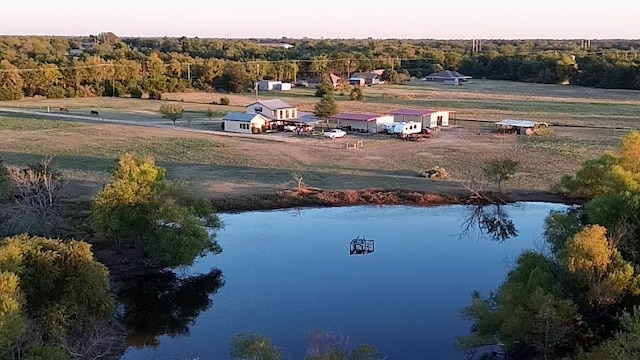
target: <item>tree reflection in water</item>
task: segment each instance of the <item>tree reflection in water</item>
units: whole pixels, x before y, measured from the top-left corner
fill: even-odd
[[[518,233],[512,220],[510,219],[503,206],[497,205],[475,205],[470,207],[470,215],[463,221],[462,226],[463,232],[459,235],[462,237],[467,237],[472,229],[477,225],[479,237],[487,237],[496,242],[503,242],[512,237],[517,236]]]
[[[221,270],[214,269],[208,273],[184,278],[180,278],[172,272],[164,272],[137,276],[125,281],[118,295],[121,312],[123,319],[128,331],[128,344],[137,348],[148,347],[155,347],[159,344],[158,337],[162,335],[176,336],[189,334],[189,328],[200,314],[212,305],[211,295],[215,294],[224,284]]]

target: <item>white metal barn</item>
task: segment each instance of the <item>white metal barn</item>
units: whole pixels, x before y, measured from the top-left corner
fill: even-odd
[[[267,80],[262,80],[258,82],[258,90],[262,91],[266,91],[277,90],[277,87],[281,84],[283,84],[279,81]]]
[[[442,111],[427,109],[395,109],[387,113],[394,116],[394,122],[408,122],[413,121],[422,123],[423,128],[435,128],[439,126],[449,126],[449,111]]]
[[[371,114],[349,113],[341,113],[332,117],[336,120],[338,127],[345,128],[357,131],[372,133],[376,133],[383,132],[386,128],[386,124],[389,124],[393,122],[393,116],[389,115]]]
[[[251,114],[235,112],[230,112],[222,119],[223,121],[224,131],[228,132],[241,133],[245,133],[249,134],[253,133],[252,128],[260,129],[261,132],[264,125],[270,121],[260,114]]]

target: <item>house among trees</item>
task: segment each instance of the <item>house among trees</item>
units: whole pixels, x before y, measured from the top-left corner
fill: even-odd
[[[270,80],[262,80],[258,81],[257,86],[260,91],[270,91],[275,90],[284,91],[291,90],[291,84],[289,83],[284,83],[280,81]]]
[[[367,72],[357,72],[352,74],[349,79],[349,83],[352,85],[356,85],[360,86],[367,85],[369,86],[383,83],[382,78],[382,74],[384,73],[384,69],[380,69]]]
[[[296,86],[312,88],[316,88],[322,80],[322,76],[312,77],[313,78],[303,79],[299,80],[296,84]],[[334,87],[334,88],[338,88],[343,80],[340,76],[336,75],[333,73],[329,73],[328,76],[330,80]]]
[[[446,85],[460,85],[460,83],[472,78],[472,77],[464,75],[456,71],[444,70],[439,72],[435,72],[425,77],[425,81],[434,81],[441,82]]]

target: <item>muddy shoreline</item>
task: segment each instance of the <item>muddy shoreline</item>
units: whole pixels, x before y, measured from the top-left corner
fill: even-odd
[[[583,204],[582,200],[568,198],[562,194],[540,191],[515,190],[501,194],[495,193],[485,193],[483,198],[472,196],[469,192],[463,191],[456,193],[441,194],[400,189],[392,190],[375,189],[353,190],[328,190],[309,188],[298,190],[287,190],[264,194],[237,196],[212,200],[214,209],[220,213],[237,213],[247,211],[276,210],[281,209],[315,207],[331,207],[369,205],[399,205],[422,206],[455,205],[476,205],[505,204],[517,202],[542,202],[566,204]]]

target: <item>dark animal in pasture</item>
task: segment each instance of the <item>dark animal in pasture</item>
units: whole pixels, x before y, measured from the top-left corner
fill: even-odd
[[[70,111],[65,107],[61,107],[59,108],[60,112],[68,113]]]
[[[91,110],[90,112],[92,116],[99,116],[99,112],[94,110]]]

